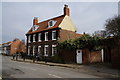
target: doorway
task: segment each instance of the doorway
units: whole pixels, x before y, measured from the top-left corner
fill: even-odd
[[[77,57],[77,62],[78,64],[82,64],[82,50],[79,50],[79,48],[76,52],[77,54],[76,59]]]

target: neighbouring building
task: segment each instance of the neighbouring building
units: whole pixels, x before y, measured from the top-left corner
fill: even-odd
[[[1,53],[7,55],[12,55],[16,53],[17,52],[22,52],[26,53],[26,46],[24,42],[18,39],[15,39],[15,40],[5,43],[1,44]]]
[[[10,46],[12,42],[12,41],[9,42],[1,44],[1,48],[0,49],[2,54],[9,55],[10,53]]]
[[[64,12],[64,14],[57,17],[52,18],[41,22],[38,22],[38,18],[36,16],[33,20],[33,25],[30,30],[26,33],[27,41],[27,53],[29,56],[33,56],[37,53],[38,53],[44,56],[48,57],[53,56],[57,54],[59,53],[57,52],[62,52],[58,50],[57,47],[58,42],[62,42],[66,40],[77,38],[81,36],[81,34],[77,34],[76,31],[76,29],[70,17],[70,11],[68,7],[68,5],[65,5],[63,10]],[[62,54],[61,57],[65,62],[68,61],[68,63],[71,59],[71,62],[76,62],[75,60],[76,58],[76,51],[74,51],[75,53],[69,54],[69,51],[62,50],[65,51],[59,54]]]

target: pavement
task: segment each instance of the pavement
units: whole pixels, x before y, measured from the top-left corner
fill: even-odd
[[[108,66],[108,64],[103,63],[91,64],[87,65],[73,64],[67,64],[55,63],[49,62],[45,63],[44,61],[36,61],[33,63],[33,60],[28,59],[27,58],[24,62],[23,59],[19,59],[17,60],[18,62],[31,63],[36,64],[40,64],[52,66],[57,66],[62,67],[71,68],[83,73],[87,73],[87,74],[101,77],[106,78],[120,78],[120,70],[116,69],[114,69]],[[16,61],[16,60],[11,59],[12,61]]]

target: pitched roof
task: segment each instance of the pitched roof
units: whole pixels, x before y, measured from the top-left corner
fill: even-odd
[[[10,45],[14,42],[12,41],[7,42],[2,44],[3,45],[7,44],[5,45]]]
[[[46,20],[36,24],[39,26],[37,30],[33,31],[32,32],[32,27],[27,33],[27,34],[31,34],[43,31],[52,29],[57,28],[58,28],[59,24],[61,23],[65,16],[66,15],[62,15],[60,16]],[[51,27],[48,27],[48,23],[51,19],[52,20],[56,21],[55,25]]]
[[[62,42],[66,40],[78,38],[83,34],[79,34],[75,32],[66,30],[60,30],[60,37],[59,42]]]

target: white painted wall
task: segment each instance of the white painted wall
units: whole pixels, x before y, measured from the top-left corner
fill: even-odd
[[[63,20],[60,24],[59,26],[60,28],[65,30],[74,31],[75,33],[76,30],[74,25],[70,17],[71,16],[68,16],[66,15]]]
[[[104,49],[101,50],[102,56],[102,62],[104,62]]]

